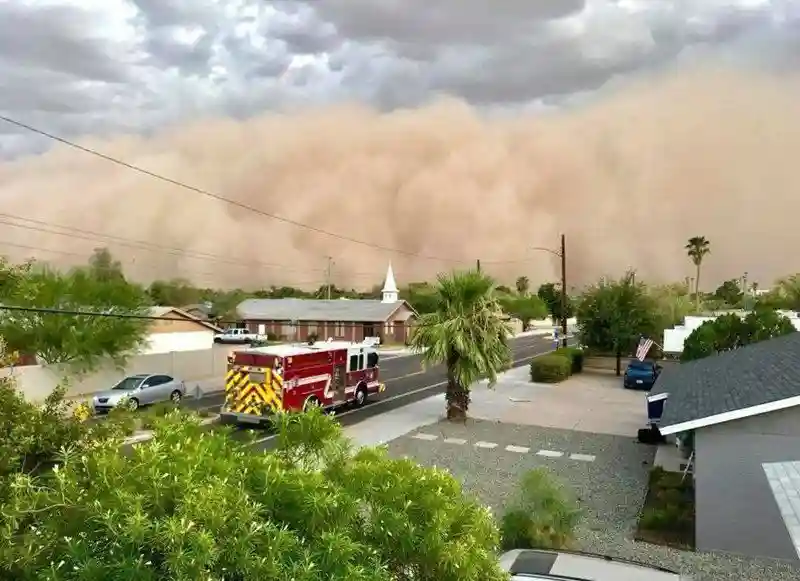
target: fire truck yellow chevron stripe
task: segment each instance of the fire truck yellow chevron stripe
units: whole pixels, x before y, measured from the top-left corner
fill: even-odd
[[[256,368],[242,368],[237,370],[230,370],[226,376],[226,399],[230,409],[238,413],[244,413],[261,415],[266,411],[278,412],[283,409],[282,394],[282,379],[274,374],[268,369],[263,370]],[[265,373],[265,381],[261,383],[250,382],[250,370],[254,373]]]

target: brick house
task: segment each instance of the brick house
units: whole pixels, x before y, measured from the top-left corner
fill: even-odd
[[[289,298],[283,299],[248,299],[237,305],[237,314],[251,332],[271,335],[289,341],[305,341],[313,334],[320,340],[333,339],[359,342],[369,337],[379,337],[382,343],[402,344],[407,342],[417,314],[408,302],[400,300],[391,265],[388,269],[381,300],[342,299],[325,300]]]

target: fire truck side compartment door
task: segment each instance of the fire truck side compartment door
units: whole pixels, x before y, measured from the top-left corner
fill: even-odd
[[[334,393],[334,401],[343,401],[346,397],[345,393],[346,379],[346,368],[345,364],[335,364],[333,372],[332,390]]]

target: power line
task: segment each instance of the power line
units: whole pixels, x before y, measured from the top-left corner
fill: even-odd
[[[257,267],[295,272],[308,272],[323,273],[328,270],[324,268],[310,269],[301,269],[284,264],[255,261],[249,262],[234,260],[218,254],[196,251],[189,251],[176,247],[161,245],[145,241],[78,228],[1,212],[0,216],[39,225],[19,224],[5,220],[0,220],[0,224],[23,229],[106,244],[110,242],[124,246],[152,252],[158,252],[195,260],[203,260],[222,263],[250,269]],[[382,273],[349,272],[347,276],[370,277],[381,277]],[[52,228],[66,230],[69,232],[60,232]],[[211,275],[214,273],[205,273]]]
[[[333,232],[262,210],[248,204],[227,198],[221,195],[154,172],[69,140],[0,114],[0,120],[56,141],[72,148],[97,157],[125,168],[218,201],[240,208],[283,223],[355,244],[386,252],[435,261],[461,263],[467,261],[451,258],[423,255],[416,253],[369,242]]]
[[[87,240],[93,242],[104,242],[97,237],[109,238],[116,243],[141,250],[162,252],[189,259],[203,260],[222,263],[251,268],[256,267],[279,269],[298,272],[324,272],[326,269],[299,269],[280,264],[255,262],[250,263],[228,259],[220,256],[204,253],[196,253],[175,248],[157,246],[144,241],[139,241],[116,236],[97,233],[26,218],[0,213],[0,216],[13,218],[52,227],[50,228],[15,223],[7,220],[0,220],[0,224],[8,225],[12,227],[67,237]],[[66,232],[60,232],[51,228],[53,227],[73,230],[78,233]]]
[[[85,259],[87,258],[86,254],[55,249],[15,243],[10,241],[0,240],[0,246],[6,246],[40,252],[46,252],[68,256],[73,256]],[[311,280],[299,281],[292,283],[298,285],[314,285],[320,287],[325,286],[326,280]],[[219,278],[219,272],[199,271],[193,271],[190,275],[194,277],[198,275]],[[160,270],[150,265],[139,265],[140,269],[143,266],[155,272]],[[280,285],[269,285],[272,286],[282,286]]]

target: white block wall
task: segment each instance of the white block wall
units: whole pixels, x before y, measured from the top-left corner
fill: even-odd
[[[141,354],[167,353],[172,352],[205,350],[206,349],[212,349],[214,345],[213,341],[214,335],[213,331],[209,330],[207,331],[179,332],[169,333],[157,333],[149,335],[146,345],[142,349]]]

